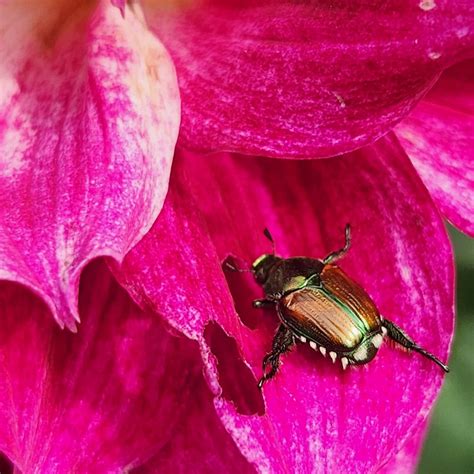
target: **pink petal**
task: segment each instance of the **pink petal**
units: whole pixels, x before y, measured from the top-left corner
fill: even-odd
[[[418,463],[422,448],[426,435],[428,424],[428,418],[418,429],[416,433],[410,438],[399,452],[380,470],[380,474],[408,474],[415,473]]]
[[[208,437],[202,414],[196,413],[196,403],[210,416],[208,422],[215,425],[216,413],[209,400],[210,394],[202,378],[201,363],[196,344],[184,338],[171,336],[160,318],[152,312],[140,310],[114,281],[103,262],[96,261],[87,268],[82,277],[80,307],[83,322],[77,335],[60,330],[51,318],[45,305],[22,286],[8,282],[0,282],[0,297],[2,312],[2,329],[0,337],[0,451],[4,451],[22,472],[62,473],[69,472],[100,473],[125,472],[159,454],[171,464],[169,444],[191,442],[200,435],[182,432],[182,428],[191,419],[204,435]],[[230,453],[237,464],[244,468],[247,463],[221,426],[217,426],[219,451],[208,448],[209,457]],[[182,453],[174,453],[176,463],[183,463]]]
[[[447,71],[426,97],[405,120],[396,127],[397,134],[416,168],[445,217],[461,230],[474,237],[474,61],[470,60]]]
[[[242,455],[231,438],[225,430],[214,409],[213,400],[208,388],[202,378],[193,388],[193,395],[189,397],[186,405],[187,411],[177,424],[175,432],[171,441],[162,447],[159,453],[134,472],[134,474],[141,474],[148,473],[152,474],[161,473],[186,474],[215,473],[236,473],[241,474],[254,473],[255,471]]]
[[[100,255],[108,255],[120,261],[124,255],[147,231],[159,212],[167,189],[169,172],[179,121],[179,99],[174,69],[162,45],[151,35],[131,10],[123,20],[118,10],[107,1],[102,1],[94,11],[84,6],[46,9],[38,5],[36,9],[22,4],[3,7],[0,49],[4,52],[2,92],[0,108],[0,278],[23,283],[43,297],[60,324],[74,329],[74,319],[78,320],[77,293],[80,272],[87,262]]]
[[[170,51],[177,68],[183,107],[180,144],[199,151],[230,151],[281,157],[322,157],[348,151],[374,141],[407,114],[420,98],[431,86],[439,73],[454,61],[472,53],[474,34],[474,4],[469,0],[456,1],[438,0],[391,0],[383,2],[344,1],[332,2],[265,0],[237,2],[212,0],[204,2],[181,1],[173,8],[173,2],[154,2],[147,10],[151,26]]]
[[[199,341],[218,414],[246,458],[264,472],[374,472],[388,462],[424,422],[440,388],[442,377],[439,367],[416,354],[406,354],[385,344],[371,365],[344,371],[304,345],[284,357],[284,364],[277,378],[264,387],[263,395],[255,388],[263,356],[269,350],[278,319],[273,311],[252,310],[250,301],[263,295],[249,274],[226,273],[234,298],[237,316],[220,265],[228,255],[236,256],[238,266],[247,267],[257,257],[272,248],[261,232],[266,225],[274,235],[278,254],[322,257],[342,245],[345,222],[353,224],[353,247],[341,266],[365,287],[377,303],[383,315],[404,327],[419,343],[445,360],[453,331],[453,260],[444,226],[428,194],[396,139],[391,135],[371,147],[337,159],[302,162],[224,155],[207,156],[187,155],[176,158],[169,194],[162,212],[148,235],[126,256],[122,269],[114,269],[138,303],[161,312],[176,329]]]
[[[119,9],[123,17],[125,16],[126,2],[126,0],[111,0],[111,3]]]

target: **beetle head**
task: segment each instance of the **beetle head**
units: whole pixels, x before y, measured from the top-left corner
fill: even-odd
[[[268,278],[271,270],[274,265],[282,259],[272,254],[264,254],[257,258],[252,265],[252,271],[254,274],[256,281],[260,284],[264,284]]]

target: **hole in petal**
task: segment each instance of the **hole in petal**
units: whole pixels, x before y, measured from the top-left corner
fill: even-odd
[[[205,329],[204,336],[206,341],[217,360],[217,367],[219,378],[219,382],[222,389],[222,396],[233,403],[240,414],[247,415],[252,415],[257,414],[262,416],[265,412],[264,401],[261,393],[257,387],[257,381],[249,368],[245,365],[240,356],[235,339],[226,334],[219,324],[211,321],[207,325]]]
[[[225,277],[234,302],[234,306],[237,313],[243,324],[251,329],[256,329],[262,319],[265,315],[262,309],[257,309],[252,306],[252,301],[262,296],[257,292],[258,287],[254,280],[253,276],[251,272],[242,272],[234,271],[227,266],[228,263],[234,268],[245,270],[247,269],[241,260],[229,255],[224,260],[222,265]]]

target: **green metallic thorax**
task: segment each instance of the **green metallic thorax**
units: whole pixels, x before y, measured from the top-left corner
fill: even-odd
[[[263,283],[263,287],[266,295],[271,297],[281,295],[303,287],[308,284],[308,280],[311,279],[311,284],[315,285],[319,285],[319,275],[325,265],[320,260],[303,257],[292,257],[294,258],[281,259],[275,264],[271,268],[267,275],[267,279]]]

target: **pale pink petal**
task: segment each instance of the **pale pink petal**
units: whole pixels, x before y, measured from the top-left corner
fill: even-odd
[[[182,127],[180,133],[180,144],[198,151],[229,151],[283,157],[322,157],[348,151],[374,141],[407,114],[420,98],[431,86],[439,73],[454,61],[472,53],[474,45],[474,3],[469,0],[390,0],[382,2],[350,1],[315,1],[251,0],[242,1],[210,0],[205,2],[166,0],[145,2],[148,22],[169,50],[176,65],[183,105]]]
[[[284,364],[278,376],[264,387],[263,395],[256,387],[264,354],[269,350],[278,319],[273,311],[252,310],[251,300],[263,296],[250,274],[226,273],[228,286],[220,264],[229,255],[236,257],[238,266],[247,267],[257,257],[272,248],[261,232],[267,226],[274,235],[278,254],[321,257],[342,246],[344,225],[350,221],[353,231],[353,249],[340,265],[369,291],[384,315],[403,326],[421,345],[446,360],[453,329],[453,260],[444,226],[424,186],[394,136],[389,136],[371,147],[336,159],[300,162],[227,155],[186,155],[176,158],[170,190],[161,215],[145,238],[128,254],[121,269],[114,270],[138,303],[161,312],[175,328],[199,342],[218,414],[246,458],[264,472],[374,472],[388,462],[417,431],[426,418],[440,388],[442,377],[440,368],[417,354],[406,354],[385,344],[372,364],[346,371],[303,345],[284,357]]]
[[[23,283],[43,297],[60,324],[73,328],[78,315],[76,306],[79,275],[85,264],[96,256],[107,255],[119,260],[147,231],[159,212],[167,189],[169,173],[179,120],[179,98],[174,68],[164,48],[142,24],[137,6],[123,18],[117,8],[105,0],[94,6],[67,2],[47,4],[12,3],[1,7],[0,16],[2,24],[0,44],[2,84],[0,99],[0,278]]]
[[[416,168],[445,217],[461,230],[474,237],[474,61],[468,61],[446,72],[432,90],[407,118],[396,127],[397,134]]]
[[[83,322],[77,334],[61,330],[49,315],[49,311],[42,301],[20,285],[8,282],[0,282],[0,301],[2,328],[0,337],[0,447],[23,473],[97,473],[126,472],[160,453],[170,454],[169,444],[175,439],[192,441],[201,434],[181,433],[189,415],[206,432],[203,417],[196,412],[196,403],[209,415],[210,424],[216,416],[202,377],[202,365],[196,343],[182,337],[171,336],[160,318],[152,312],[140,310],[111,276],[103,262],[95,261],[85,270],[81,283],[80,311]],[[222,456],[230,452],[238,465],[244,468],[247,464],[223,428],[216,426],[219,437],[215,442],[223,449]],[[177,462],[184,462],[180,453],[175,453]]]

